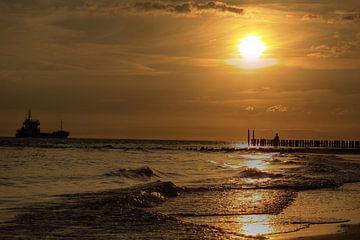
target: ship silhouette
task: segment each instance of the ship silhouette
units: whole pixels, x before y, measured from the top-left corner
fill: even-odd
[[[60,130],[55,131],[50,133],[42,132],[40,130],[40,124],[39,120],[32,119],[31,116],[31,111],[29,110],[27,118],[24,120],[23,125],[20,129],[17,129],[16,133],[16,137],[19,138],[68,138],[69,134],[71,134],[67,131],[62,130],[62,120]]]

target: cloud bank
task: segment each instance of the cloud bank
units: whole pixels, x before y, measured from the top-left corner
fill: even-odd
[[[241,15],[244,13],[244,9],[235,4],[231,4],[221,1],[204,1],[200,2],[194,1],[168,1],[164,0],[154,1],[124,1],[94,0],[16,0],[12,1],[8,0],[0,1],[0,8],[3,12],[22,13],[26,13],[50,11],[82,12],[103,15],[116,15],[129,12],[137,14],[150,13],[166,14],[189,15],[194,15],[204,13],[224,14]]]
[[[229,13],[237,15],[241,15],[244,13],[244,9],[239,7],[235,5],[231,5],[223,2],[213,1],[206,2],[202,3],[193,2],[177,3],[170,3],[159,1],[160,2],[148,1],[143,1],[141,2],[136,2],[133,6],[134,10],[147,12],[152,11],[161,11],[171,13],[182,14],[186,14],[206,12]]]

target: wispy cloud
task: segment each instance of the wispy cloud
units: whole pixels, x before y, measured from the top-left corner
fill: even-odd
[[[178,14],[195,14],[204,12],[225,13],[229,13],[237,15],[241,15],[244,13],[244,9],[234,4],[230,4],[223,1],[178,1],[164,0],[152,1],[148,0],[138,1],[120,1],[98,0],[18,0],[14,1],[6,0],[2,0],[0,3],[0,9],[5,11],[20,12],[22,13],[27,12],[37,12],[47,10],[57,10],[61,11],[65,10],[72,11],[86,11],[98,14],[114,14],[131,11],[140,12],[162,12]]]
[[[231,5],[223,2],[215,1],[211,1],[202,3],[192,2],[179,3],[160,1],[156,2],[152,1],[142,1],[140,2],[136,2],[133,6],[134,10],[141,11],[147,11],[145,12],[153,11],[157,11],[170,13],[181,14],[194,14],[204,12],[227,13],[238,15],[242,15],[244,13],[244,9],[236,5]]]
[[[311,52],[308,54],[307,55],[308,57],[321,58],[336,58],[342,55],[347,52],[348,48],[347,46],[331,46],[324,44],[320,45],[311,47]]]
[[[271,106],[266,109],[266,112],[286,112],[288,111],[288,107],[285,106],[280,104],[276,104],[278,105]]]
[[[304,16],[303,14],[302,20],[307,21],[317,21],[321,20],[321,16],[317,14],[305,14]]]
[[[335,12],[337,13],[335,14],[339,15],[339,16],[341,20],[349,21],[360,20],[360,10],[356,10],[350,11],[341,10],[340,12],[340,10]]]
[[[253,111],[256,109],[252,106],[248,106],[244,108],[246,111]]]
[[[344,40],[339,43],[332,45],[323,44],[315,46],[312,46],[310,49],[311,53],[307,54],[308,57],[321,58],[337,58],[342,56],[349,52],[360,45],[360,41],[356,38],[357,39],[348,40]]]
[[[336,108],[331,112],[335,115],[342,116],[348,114],[350,111],[348,109],[344,108]]]

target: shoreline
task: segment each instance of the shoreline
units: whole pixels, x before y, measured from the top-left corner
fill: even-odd
[[[349,193],[360,191],[360,182],[355,183],[346,183],[339,188],[331,189],[321,189],[299,192],[297,198],[293,203],[281,213],[285,216],[291,216],[304,217],[316,219],[328,219],[339,220],[339,222],[326,222],[312,223],[306,228],[293,232],[276,234],[267,236],[269,239],[276,240],[318,240],[359,239],[360,233],[360,211],[356,198],[360,195],[354,195]],[[311,206],[303,204],[311,202]],[[344,204],[347,204],[346,208]]]
[[[312,236],[299,237],[291,238],[293,240],[344,240],[342,239],[351,240],[355,240],[359,239],[360,233],[360,224],[342,224],[337,226],[339,229],[337,233],[320,235]]]

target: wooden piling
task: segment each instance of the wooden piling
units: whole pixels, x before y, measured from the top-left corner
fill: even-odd
[[[280,139],[277,146],[284,148],[314,148],[337,149],[360,149],[360,141],[348,140],[330,140],[296,139]],[[249,137],[248,141],[249,146],[260,147],[275,147],[275,143],[274,139],[265,139],[263,138],[259,139],[255,139],[253,134],[253,139],[250,139],[250,130],[249,132]]]

